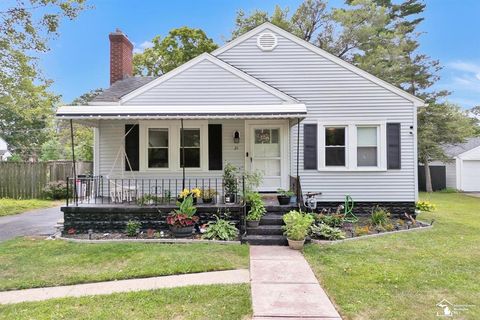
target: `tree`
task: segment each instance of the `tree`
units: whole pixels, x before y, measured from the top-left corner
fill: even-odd
[[[11,152],[24,160],[37,160],[40,150],[41,145],[48,139],[49,135],[48,125],[51,120],[53,113],[53,105],[58,102],[58,97],[48,91],[48,84],[35,84],[35,71],[26,64],[26,60],[19,60],[21,63],[19,73],[22,78],[18,80],[14,90],[0,94],[0,134],[8,144]]]
[[[453,144],[463,143],[468,138],[475,135],[476,127],[474,119],[468,117],[467,113],[458,106],[446,102],[442,103],[431,102],[425,107],[419,109],[418,114],[418,122],[422,124],[418,128],[418,156],[420,161],[425,167],[425,175],[427,192],[432,192],[431,176],[428,164],[435,160],[446,162],[450,160],[448,156],[443,150],[443,146]]]
[[[40,159],[44,161],[66,159],[71,159],[72,155],[71,150],[71,140],[70,123],[65,121],[52,122],[51,125],[52,129],[49,131],[52,133],[47,141],[42,145],[41,151],[42,151]],[[73,122],[75,149],[75,155],[77,160],[89,161],[93,161],[93,130],[89,127]],[[98,88],[83,94],[72,101],[69,105],[86,105],[102,92],[103,92],[103,89]]]
[[[175,68],[205,52],[210,52],[214,50],[218,47],[210,37],[209,39],[203,30],[199,29],[194,29],[185,27],[171,30],[168,35],[164,38],[157,36],[152,40],[153,46],[144,50],[142,53],[135,54],[133,58],[134,74],[148,76],[159,76]]]
[[[50,133],[48,126],[52,116],[54,104],[58,101],[58,97],[49,91],[50,81],[43,78],[36,62],[35,54],[48,51],[48,41],[58,35],[60,21],[64,18],[73,19],[85,8],[83,0],[23,0],[12,1],[12,6],[0,12],[0,133],[9,145],[16,157],[25,160],[37,160],[41,145],[47,140]]]
[[[24,74],[25,64],[30,68],[29,72],[37,76],[39,70],[34,62],[34,58],[31,54],[48,51],[48,40],[57,36],[61,19],[66,18],[72,20],[85,8],[85,0],[18,0],[13,2],[12,6],[0,12],[0,92],[4,93],[9,92],[18,85],[21,78]]]

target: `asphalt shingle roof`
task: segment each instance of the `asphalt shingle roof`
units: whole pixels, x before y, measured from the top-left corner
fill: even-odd
[[[447,155],[454,157],[459,155],[470,150],[480,146],[480,137],[473,137],[475,138],[471,138],[466,142],[462,144],[452,145],[445,146],[444,149]]]
[[[133,91],[150,82],[156,78],[154,77],[139,77],[129,77],[125,79],[117,81],[92,100],[92,102],[115,102],[120,101],[121,97]]]

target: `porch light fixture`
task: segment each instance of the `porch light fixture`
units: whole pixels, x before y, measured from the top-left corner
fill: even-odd
[[[240,135],[238,131],[235,131],[233,136],[233,140],[235,144],[239,144],[240,140]]]

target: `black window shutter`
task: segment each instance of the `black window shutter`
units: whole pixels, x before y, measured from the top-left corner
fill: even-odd
[[[125,171],[139,171],[139,125],[126,124],[125,127],[125,152],[128,159],[125,159]]]
[[[222,124],[208,124],[208,152],[209,166],[209,170],[223,170],[222,147]]]
[[[387,126],[387,169],[401,169],[401,128],[400,123],[388,123]]]
[[[317,144],[318,146],[317,139],[318,136],[317,131],[317,124],[304,124],[304,169],[317,169],[317,159],[318,155]]]

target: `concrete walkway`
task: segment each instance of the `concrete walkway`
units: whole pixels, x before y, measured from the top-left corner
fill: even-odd
[[[338,313],[324,291],[319,284],[313,272],[301,253],[287,247],[265,246],[250,246],[250,264],[252,299],[254,319],[261,320],[277,319],[282,320],[293,319],[342,319]]]
[[[43,235],[50,235],[55,233],[55,226],[58,220],[62,218],[63,214],[60,210],[60,206],[56,207],[35,210],[15,215],[0,217],[0,242],[6,240],[20,236]]]
[[[224,284],[230,284],[247,283],[250,281],[249,276],[249,271],[245,269],[237,269],[239,270],[220,271],[158,277],[134,279],[93,283],[65,286],[30,289],[0,292],[0,304],[7,304],[31,301],[40,301],[54,298],[87,296],[137,291],[149,290],[197,285]]]

